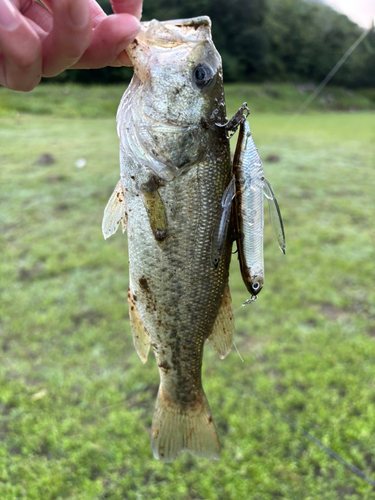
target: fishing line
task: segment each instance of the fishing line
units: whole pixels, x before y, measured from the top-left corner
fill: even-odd
[[[276,407],[259,396],[254,390],[248,389],[248,394],[251,395],[272,413],[278,416],[292,428],[305,437],[321,449],[332,458],[340,463],[353,473],[368,483],[375,488],[375,482],[355,466],[351,464],[333,450],[327,446],[306,430],[302,428],[293,420],[282,412]],[[345,53],[314,91],[301,105],[289,119],[284,126],[284,131],[288,129],[293,122],[298,118],[322,91],[328,83],[354,51],[364,39],[374,28],[374,23],[368,30],[364,31]],[[231,374],[220,368],[217,369],[234,383],[234,379]],[[244,362],[234,341],[233,342],[234,347],[242,362]],[[246,303],[234,310],[234,316]]]
[[[242,310],[242,308],[246,305],[248,304],[244,303],[232,312],[234,313],[232,314],[236,315],[237,312],[241,310]]]
[[[323,443],[309,432],[301,427],[293,420],[271,403],[265,400],[253,389],[245,389],[245,395],[250,395],[252,396],[272,413],[278,416],[291,427],[319,447],[332,458],[339,462],[352,472],[375,488],[375,482],[358,468],[347,461],[337,453]],[[229,372],[216,365],[216,368],[235,385],[240,385]],[[238,350],[238,348],[233,340],[233,344],[242,362],[244,361]],[[242,309],[243,305],[234,310],[234,314],[238,311]],[[321,354],[316,352],[314,353],[319,355]]]
[[[348,58],[358,46],[364,39],[374,28],[374,21],[372,26],[361,34],[360,36],[352,45],[327,75],[315,90],[302,104],[292,116],[286,123],[283,130],[287,130],[297,117],[304,112],[311,103],[320,93],[345,62]]]
[[[244,362],[244,361],[233,339],[233,344],[237,353],[239,357],[242,362],[243,364]]]
[[[343,465],[353,473],[368,483],[375,489],[375,482],[357,467],[350,463],[329,447],[327,446],[309,432],[301,427],[293,420],[282,412],[276,407],[258,395],[256,391],[252,389],[246,389],[244,396],[252,396],[273,414],[278,416],[292,428],[315,444],[331,457]],[[227,378],[236,384],[238,384],[230,373],[218,366],[215,367]]]

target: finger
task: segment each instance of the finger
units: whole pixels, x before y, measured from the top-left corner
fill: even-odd
[[[125,54],[124,50],[134,39],[140,29],[139,22],[134,16],[127,14],[120,14],[118,15],[111,15],[104,19],[101,23],[94,31],[92,43],[80,60],[71,68],[78,69],[88,69],[101,68],[112,64],[121,52]],[[131,65],[129,60],[126,56],[124,59],[127,65]]]
[[[127,13],[131,14],[139,19],[141,18],[142,12],[142,0],[110,0],[114,13],[118,14],[123,13]]]
[[[88,0],[90,9],[92,26],[94,29],[106,16],[106,15],[103,10],[98,3],[94,0]],[[48,8],[51,13],[52,11],[53,0],[42,0],[43,4]]]
[[[38,36],[25,20],[10,0],[0,0],[0,49],[1,53],[0,60],[0,84],[14,90],[29,91],[33,89],[39,82],[41,78],[42,60],[42,53],[41,43]]]
[[[48,33],[52,31],[53,27],[53,17],[51,13],[48,9],[43,6],[37,2],[33,1],[27,5],[27,6],[22,12],[25,16],[35,24],[41,28],[44,32]]]
[[[127,66],[131,66],[133,65],[126,51],[124,50],[119,53],[119,54],[109,65],[109,66],[116,67]]]
[[[90,44],[92,39],[91,16],[89,4],[87,0],[59,0],[52,3],[52,11],[54,22],[52,31],[43,42],[43,76],[51,77],[56,75],[75,64],[81,57]]]

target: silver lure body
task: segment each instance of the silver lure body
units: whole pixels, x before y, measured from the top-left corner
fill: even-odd
[[[245,119],[241,124],[236,152],[234,158],[233,171],[236,181],[236,195],[234,200],[235,208],[235,220],[237,235],[237,242],[238,254],[243,281],[254,299],[264,286],[263,234],[264,230],[264,195],[268,200],[271,222],[280,250],[285,254],[285,236],[279,207],[272,188],[268,181],[264,178],[263,166],[250,129],[249,123]]]

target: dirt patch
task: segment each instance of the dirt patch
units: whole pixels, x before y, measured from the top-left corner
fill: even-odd
[[[336,320],[342,317],[348,316],[347,315],[347,313],[341,309],[333,305],[328,303],[323,303],[320,308],[320,312],[329,319],[332,320]]]
[[[79,326],[82,322],[86,322],[91,325],[96,325],[99,321],[99,320],[103,318],[103,314],[102,314],[95,310],[89,310],[81,313],[77,315],[72,315],[71,318],[75,326]]]
[[[147,280],[143,275],[139,280],[139,284],[142,289],[146,291],[150,289],[149,288]]]
[[[269,154],[265,159],[266,162],[275,163],[280,161],[280,156],[276,154]]]

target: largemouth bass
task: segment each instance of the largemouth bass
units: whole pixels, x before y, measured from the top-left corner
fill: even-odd
[[[234,324],[228,280],[232,241],[229,237],[218,246],[218,265],[212,265],[212,234],[221,233],[220,222],[224,202],[227,214],[234,186],[227,133],[240,123],[227,123],[223,86],[221,57],[212,43],[209,17],[201,17],[187,20],[143,22],[140,32],[127,50],[134,67],[134,76],[120,104],[117,119],[120,148],[121,177],[106,207],[103,220],[103,235],[109,238],[120,224],[128,229],[129,264],[130,282],[128,297],[130,305],[130,321],[136,349],[142,361],[146,362],[150,344],[156,357],[160,375],[160,385],[151,428],[151,445],[154,456],[165,462],[172,462],[183,449],[199,457],[219,459],[220,445],[201,380],[203,348],[207,338],[223,359],[231,350]]]

